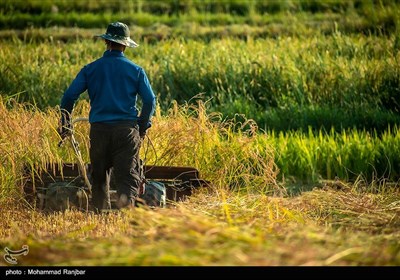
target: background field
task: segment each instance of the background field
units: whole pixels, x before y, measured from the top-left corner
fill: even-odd
[[[0,247],[21,248],[24,243],[30,246],[29,255],[18,258],[23,265],[377,265],[400,265],[399,225],[400,133],[400,67],[400,1],[240,1],[236,0],[216,1],[5,1],[0,2],[0,162],[0,225]],[[47,162],[72,162],[76,160],[69,145],[59,148],[56,130],[59,116],[58,107],[62,94],[82,66],[101,56],[104,50],[104,44],[92,36],[103,33],[108,23],[117,19],[130,25],[132,38],[140,44],[139,48],[126,50],[125,55],[146,69],[158,99],[156,115],[141,155],[148,164],[196,166],[204,178],[213,182],[213,186],[188,200],[164,209],[125,211],[104,215],[71,211],[56,213],[42,213],[26,203],[21,192],[24,180],[22,169],[26,164],[39,169]],[[88,162],[88,124],[83,124],[76,128],[84,159]],[[85,93],[73,112],[75,117],[88,115],[89,105]]]

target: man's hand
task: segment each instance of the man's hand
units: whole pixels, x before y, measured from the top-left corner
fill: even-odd
[[[61,139],[61,142],[58,144],[60,145],[66,137],[70,136],[72,133],[72,126],[71,122],[70,115],[68,112],[64,111],[62,111],[61,118],[59,123],[59,127],[57,131]]]
[[[66,124],[68,125],[60,126],[58,129],[58,133],[62,140],[64,140],[64,139],[72,134],[72,128],[70,124]]]
[[[138,123],[139,127],[139,134],[141,139],[144,139],[146,135],[147,129],[149,129],[151,126],[151,122],[149,122],[146,124],[142,123],[144,122],[139,121]]]
[[[140,130],[139,128],[139,135],[141,139],[144,139],[146,135],[146,130]]]

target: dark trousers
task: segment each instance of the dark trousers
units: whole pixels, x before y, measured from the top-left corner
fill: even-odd
[[[99,210],[111,207],[108,192],[110,183],[111,171],[117,192],[117,197],[121,198],[124,194],[128,204],[122,207],[131,205],[133,206],[137,196],[141,180],[139,153],[141,140],[139,134],[137,124],[120,123],[116,124],[92,123],[90,130],[90,157],[92,169],[92,200],[95,210]]]

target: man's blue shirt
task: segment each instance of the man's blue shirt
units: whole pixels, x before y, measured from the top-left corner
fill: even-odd
[[[91,107],[89,115],[89,123],[103,122],[110,123],[114,122],[136,120],[144,125],[148,124],[150,119],[154,112],[156,103],[156,99],[145,71],[140,67],[125,57],[123,52],[114,50],[110,51],[106,50],[102,57],[91,63],[83,67],[64,94],[61,103],[61,109],[64,109],[71,113],[75,102],[84,91],[88,91]],[[142,100],[142,106],[140,116],[136,106],[138,94]]]

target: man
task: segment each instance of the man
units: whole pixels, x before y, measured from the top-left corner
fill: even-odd
[[[108,185],[111,169],[113,173],[113,178],[116,185],[118,198],[117,207],[120,208],[133,206],[139,191],[141,182],[139,152],[141,142],[151,124],[151,118],[155,109],[156,99],[147,76],[144,70],[124,56],[125,47],[135,48],[139,45],[131,39],[128,26],[120,22],[115,22],[108,25],[107,30],[105,34],[94,36],[103,38],[107,48],[102,57],[83,67],[63,95],[61,102],[61,121],[59,131],[60,137],[63,139],[70,134],[70,117],[74,105],[80,94],[87,90],[90,101],[90,111],[89,115],[90,129],[90,158],[92,169],[92,201],[96,211],[103,209],[108,203]],[[142,101],[142,107],[140,113],[136,106],[138,94]]]

